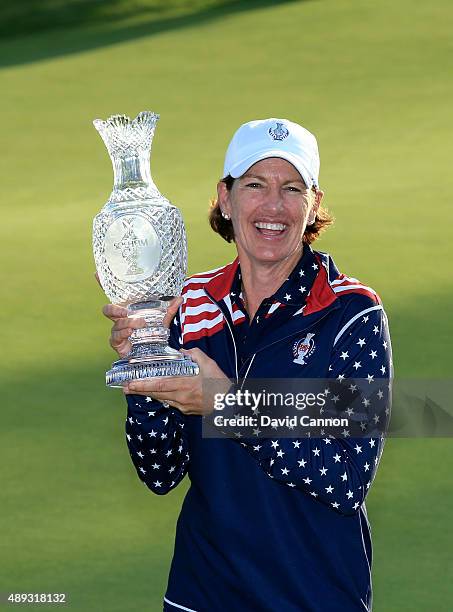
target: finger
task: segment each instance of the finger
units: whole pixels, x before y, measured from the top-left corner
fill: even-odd
[[[180,306],[183,302],[183,298],[181,296],[177,296],[179,297],[172,298],[169,303],[167,310],[172,312],[175,314]]]
[[[123,318],[117,319],[112,327],[112,331],[117,331],[128,328],[129,329],[136,329],[145,327],[148,325],[144,319],[134,319],[126,317],[127,318]]]
[[[183,302],[183,298],[179,297],[172,299],[169,303],[165,316],[163,320],[163,325],[168,328],[170,327],[172,321],[178,310],[180,306]]]
[[[198,365],[199,369],[198,376],[201,376],[204,381],[209,381],[210,386],[215,383],[216,387],[228,389],[231,384],[231,381],[219,366],[216,361],[212,359],[197,347],[192,349],[180,349],[181,353],[189,357]]]
[[[132,345],[128,338],[120,339],[122,338],[114,338],[110,335],[109,341],[110,345],[115,351],[123,353],[126,351],[128,352],[132,349]]]
[[[180,353],[181,352],[190,356],[197,364],[201,366],[202,365],[208,361],[211,361],[211,358],[206,355],[201,349],[197,348],[194,348],[190,349],[180,349]]]
[[[185,385],[187,387],[187,377],[173,377],[157,377],[140,380],[131,381],[129,384],[129,389],[135,392],[142,393],[160,393],[158,394],[167,393],[173,393],[183,390]]]
[[[111,336],[112,346],[114,345],[118,345],[129,338],[133,331],[131,328],[124,328],[124,329],[116,331],[112,330]]]
[[[117,305],[111,304],[106,304],[102,309],[102,311],[105,316],[113,321],[115,321],[118,319],[127,317],[127,309],[123,307]]]
[[[132,349],[132,344],[129,342],[125,342],[127,343],[120,345],[122,346],[112,346],[112,348],[117,354],[121,359],[123,359],[128,356]]]
[[[130,353],[132,349],[132,345],[131,343],[126,341],[122,344],[116,345],[112,345],[112,343],[110,343],[112,349],[116,351],[120,358],[124,358]]]

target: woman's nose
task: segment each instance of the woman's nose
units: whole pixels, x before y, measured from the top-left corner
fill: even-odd
[[[282,195],[279,189],[275,188],[276,189],[269,189],[262,205],[263,209],[271,211],[276,210],[280,210],[283,206],[283,200]]]

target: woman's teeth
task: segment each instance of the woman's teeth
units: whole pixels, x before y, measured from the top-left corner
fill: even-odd
[[[279,223],[272,223],[258,222],[254,224],[257,229],[265,229],[278,231],[282,231],[286,229],[286,225]]]

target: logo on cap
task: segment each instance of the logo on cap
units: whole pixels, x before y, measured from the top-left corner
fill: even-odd
[[[280,140],[278,141],[284,140],[289,134],[289,130],[285,127],[284,127],[282,123],[276,122],[276,127],[274,128],[269,128],[268,132],[271,137],[275,140]]]

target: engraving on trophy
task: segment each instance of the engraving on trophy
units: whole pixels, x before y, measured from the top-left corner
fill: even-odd
[[[161,244],[156,231],[150,221],[140,215],[124,215],[115,219],[108,227],[105,238],[105,253],[107,264],[114,275],[121,281],[134,282],[143,281],[152,275],[158,269],[161,258]]]

